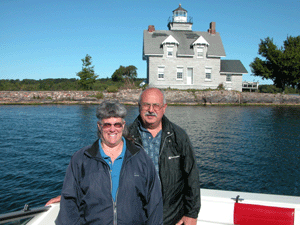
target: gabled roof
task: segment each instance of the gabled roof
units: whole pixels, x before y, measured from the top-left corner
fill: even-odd
[[[209,43],[201,36],[192,44],[195,45],[200,44],[209,45]]]
[[[167,37],[161,44],[166,44],[164,43],[168,44],[167,43],[177,44],[178,45],[179,44],[177,40],[171,35]]]
[[[198,38],[202,36],[209,44],[207,52],[207,57],[224,57],[226,56],[224,48],[222,42],[221,38],[218,32],[213,35],[207,32],[196,31],[162,30],[157,30],[153,32],[148,32],[148,30],[144,30],[143,45],[143,56],[156,55],[163,55],[163,49],[160,44],[168,37],[171,35],[179,42],[178,51],[178,56],[194,56],[194,51],[192,45]]]
[[[248,72],[243,65],[240,60],[221,60],[221,64],[220,73],[233,73],[244,74],[248,73]]]

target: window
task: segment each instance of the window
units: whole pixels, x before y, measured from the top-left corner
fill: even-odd
[[[232,75],[231,74],[227,74],[226,77],[226,82],[232,82]]]
[[[202,47],[197,47],[197,57],[199,58],[203,58],[203,54],[205,54],[203,52],[204,48]]]
[[[158,67],[158,79],[164,79],[164,67]]]
[[[177,11],[176,13],[175,11],[175,16],[178,17],[178,16],[182,16],[186,17],[186,12],[181,11]]]
[[[168,47],[167,50],[167,55],[168,57],[172,57],[173,55],[173,48],[172,47]]]
[[[182,80],[183,78],[183,67],[177,67],[177,80]]]
[[[211,80],[211,70],[213,69],[209,68],[206,68],[205,71],[205,77],[207,80]]]

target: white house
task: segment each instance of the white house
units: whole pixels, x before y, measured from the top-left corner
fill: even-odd
[[[192,19],[187,17],[187,11],[180,6],[173,11],[173,15],[168,24],[169,30],[156,30],[153,25],[148,25],[148,30],[144,30],[143,39],[143,60],[147,60],[147,80],[149,85],[160,88],[189,89],[216,89],[221,84],[227,90],[233,90],[242,91],[242,75],[248,73],[240,60],[221,60],[221,58],[226,56],[220,35],[215,29],[216,23],[211,21],[210,26],[207,32],[197,31],[192,31]]]

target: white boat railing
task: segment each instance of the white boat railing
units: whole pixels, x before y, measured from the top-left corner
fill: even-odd
[[[23,210],[4,214],[2,215],[0,215],[0,224],[8,223],[9,222],[19,220],[23,220],[29,218],[31,218],[43,212],[47,212],[50,207],[51,206],[47,206],[31,209],[30,209],[28,205],[25,205]]]
[[[55,220],[58,214],[59,210],[59,203],[55,203],[48,206],[40,207],[35,208],[31,209],[26,204],[23,210],[4,214],[0,215],[0,224],[19,224],[24,225],[22,224],[31,225],[55,225]]]

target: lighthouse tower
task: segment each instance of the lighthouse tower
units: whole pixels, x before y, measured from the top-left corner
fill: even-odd
[[[179,7],[173,11],[173,15],[171,21],[169,18],[169,21],[168,26],[169,30],[192,30],[192,19],[190,18],[188,22],[187,11],[181,7],[181,4],[179,4]]]

